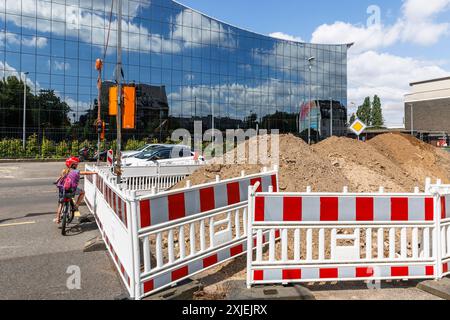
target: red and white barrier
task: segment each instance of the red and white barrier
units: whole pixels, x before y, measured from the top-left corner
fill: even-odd
[[[85,180],[86,200],[88,207],[95,216],[105,242],[124,283],[132,297],[139,299],[171,286],[195,274],[244,254],[247,247],[247,205],[248,187],[256,183],[260,184],[260,191],[277,190],[277,169],[269,172],[265,169],[262,173],[246,176],[244,172],[241,177],[222,181],[217,178],[215,182],[162,193],[144,191],[128,190],[126,184],[117,184],[115,178],[109,169],[88,166],[86,170],[98,172],[94,180]],[[263,241],[269,240],[267,232]]]
[[[249,232],[257,234],[257,242],[248,241],[247,262],[247,285],[301,282],[328,281],[403,279],[437,279],[449,273],[448,268],[450,261],[450,217],[447,213],[446,206],[450,206],[450,195],[441,195],[435,192],[403,194],[393,194],[379,193],[370,194],[330,193],[259,193],[249,188]],[[262,237],[263,232],[269,232],[269,251],[264,255]],[[277,243],[273,234],[277,230],[281,231],[281,241]]]

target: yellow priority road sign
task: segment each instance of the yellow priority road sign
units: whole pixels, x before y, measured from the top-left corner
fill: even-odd
[[[350,127],[351,130],[358,136],[362,134],[367,127],[367,125],[360,120],[358,119],[356,119],[352,125]]]

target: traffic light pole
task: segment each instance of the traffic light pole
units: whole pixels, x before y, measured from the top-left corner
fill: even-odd
[[[117,21],[118,25],[117,32],[117,60],[116,79],[118,86],[118,94],[117,113],[116,117],[117,121],[117,134],[116,159],[115,172],[117,176],[117,182],[120,183],[121,181],[122,170],[121,169],[121,143],[122,137],[121,133],[122,121],[122,0],[118,0],[118,14]]]

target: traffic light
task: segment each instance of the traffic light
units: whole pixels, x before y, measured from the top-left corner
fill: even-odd
[[[135,129],[135,116],[136,94],[136,87],[132,86],[125,86],[123,87],[124,105],[122,115],[122,128],[125,129]]]
[[[123,101],[122,110],[122,129],[135,129],[135,118],[136,96],[136,86],[122,86],[122,95]],[[118,99],[117,95],[118,91],[117,86],[114,86],[109,88],[109,116],[117,116],[118,104]]]
[[[103,120],[100,127],[101,128],[101,132],[100,137],[102,141],[105,140],[106,124]]]
[[[117,86],[113,86],[109,88],[109,115],[111,116],[115,116],[117,115],[118,105],[118,91]]]

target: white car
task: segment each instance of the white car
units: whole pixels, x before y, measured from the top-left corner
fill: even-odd
[[[186,165],[203,164],[205,159],[201,156],[196,156],[194,152],[192,152],[190,148],[186,146],[174,145],[169,146],[162,146],[153,149],[149,151],[145,151],[138,154],[133,157],[129,157],[123,160],[123,165],[126,167],[157,166],[158,165]]]
[[[123,151],[121,155],[123,160],[131,157],[133,157],[143,152],[145,152],[157,149],[157,148],[166,147],[170,147],[174,145],[162,144],[147,144],[136,150],[127,151]]]

